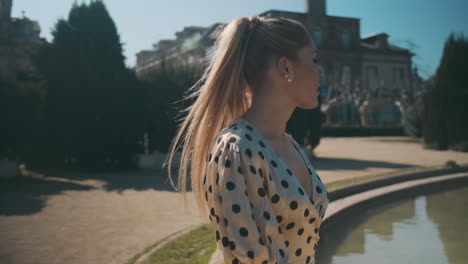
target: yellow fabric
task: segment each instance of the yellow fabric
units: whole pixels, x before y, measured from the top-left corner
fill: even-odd
[[[318,231],[329,202],[327,189],[321,180],[310,162],[296,141],[288,134],[297,150],[306,162],[312,179],[313,189],[313,196],[308,198],[300,183],[288,168],[286,164],[250,122],[240,116],[220,132],[210,147],[206,173],[203,178],[203,188],[207,202],[210,220],[216,231],[217,250],[221,252],[221,257],[225,264],[240,263],[270,264],[295,263],[315,263],[315,250],[319,240]]]

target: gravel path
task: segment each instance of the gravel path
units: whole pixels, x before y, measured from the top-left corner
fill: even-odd
[[[198,215],[193,195],[187,194],[186,208],[180,195],[171,191],[164,175],[158,170],[146,170],[138,172],[103,174],[50,173],[46,175],[36,174],[32,177],[4,180],[0,180],[0,264],[48,264],[59,263],[75,264],[110,263],[123,264],[150,245],[177,231],[202,223],[209,223]],[[450,159],[460,163],[468,163],[468,153],[449,151],[436,151],[424,149],[421,145],[412,143],[382,142],[378,139],[394,139],[395,137],[368,137],[364,138],[322,138],[320,146],[314,151],[319,159],[312,161],[323,181],[327,183],[347,178],[411,167],[441,165]]]

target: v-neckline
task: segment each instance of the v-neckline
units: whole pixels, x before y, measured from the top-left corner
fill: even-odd
[[[290,168],[283,158],[279,155],[267,139],[258,131],[254,125],[247,120],[241,116],[239,118],[241,119],[253,129],[264,143],[265,143],[266,147],[276,155],[278,159],[283,165],[286,169]],[[302,154],[297,148],[296,145],[293,140],[291,135],[289,133],[285,132],[293,146],[296,151],[298,152],[306,166],[308,170],[309,177],[311,188],[311,196],[308,197],[310,201],[313,201],[314,195],[313,174],[309,173],[309,171],[313,172],[312,171],[308,163],[305,158]],[[304,191],[304,193],[308,195],[305,188],[302,185],[296,175],[294,175],[295,180],[300,188]]]

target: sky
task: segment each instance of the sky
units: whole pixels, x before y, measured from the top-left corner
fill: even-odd
[[[440,62],[445,41],[451,32],[462,33],[468,38],[468,17],[465,12],[468,8],[468,1],[462,0],[327,0],[327,15],[360,18],[361,32],[361,37],[374,32],[384,32],[388,34],[390,43],[404,48],[410,48],[416,54],[413,58],[413,67],[417,66],[421,76],[425,79],[434,74]],[[228,23],[237,17],[255,15],[272,9],[297,12],[305,12],[305,0],[197,0],[171,0],[167,1],[155,0],[104,0],[110,14],[116,24],[124,50],[127,66],[134,67],[138,51],[152,49],[152,45],[162,39],[175,39],[175,33],[187,26],[201,26],[206,27],[216,23]],[[59,18],[67,18],[73,2],[90,2],[88,0],[13,0],[12,17],[20,17],[24,11],[29,19],[38,21],[42,29],[41,36],[52,41],[51,30]]]

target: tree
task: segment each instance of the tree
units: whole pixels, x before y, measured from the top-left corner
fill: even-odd
[[[102,1],[97,0],[89,3],[73,4],[67,20],[63,19],[58,20],[52,33],[54,41],[38,53],[35,60],[38,67],[47,80],[48,89],[46,111],[47,140],[49,147],[50,165],[55,167],[68,166],[72,160],[77,160],[80,168],[97,171],[114,168],[127,168],[134,167],[133,154],[139,150],[137,143],[144,133],[144,119],[142,87],[131,69],[126,69],[122,46],[115,24]]]
[[[443,54],[440,64],[436,72],[435,83],[434,87],[426,94],[424,99],[425,105],[425,111],[424,138],[426,144],[430,147],[440,149],[452,149],[468,151],[468,79],[465,77],[468,76],[468,40],[461,34],[457,36],[455,33],[451,33],[445,43]]]

